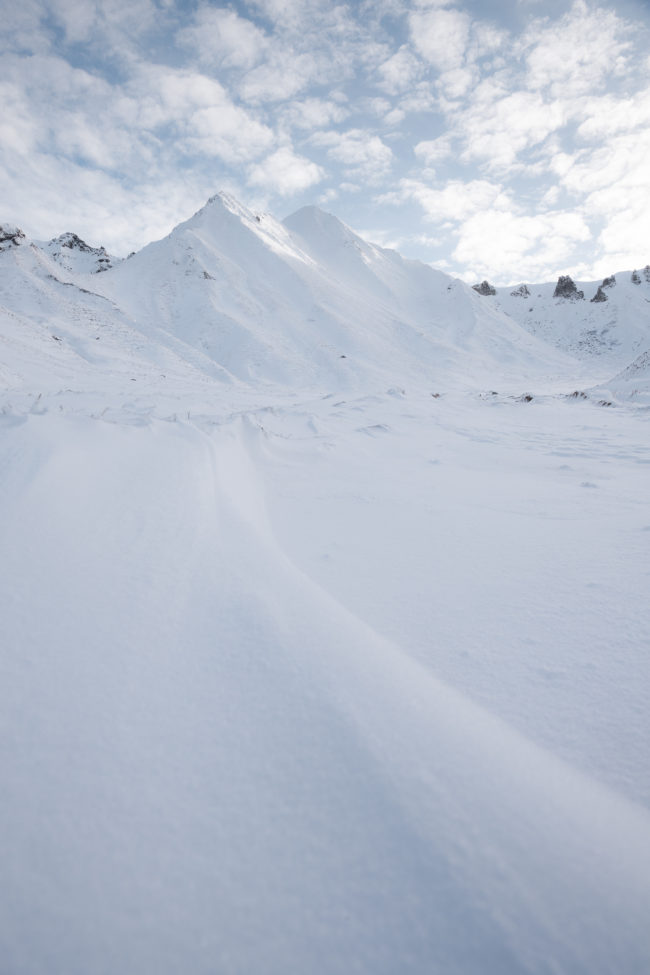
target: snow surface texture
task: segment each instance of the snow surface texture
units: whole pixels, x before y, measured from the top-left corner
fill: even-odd
[[[51,254],[21,238],[0,254],[0,369],[1,707],[0,958],[9,973],[388,973],[646,973],[650,967],[650,809],[648,675],[650,513],[648,507],[647,320],[636,315],[650,282],[621,304],[615,328],[620,345],[599,352],[564,340],[575,315],[554,306],[546,329],[532,336],[505,310],[503,295],[481,296],[455,280],[362,241],[330,216],[308,208],[281,224],[219,196],[168,237],[102,274],[61,267]],[[621,393],[610,407],[600,405],[605,386]]]

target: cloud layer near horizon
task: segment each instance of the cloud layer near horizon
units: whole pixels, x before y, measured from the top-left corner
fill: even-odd
[[[479,7],[438,0],[387,0],[334,4],[311,0],[254,0],[227,5],[150,0],[23,0],[19,8],[5,9],[0,51],[1,218],[22,224],[32,236],[47,237],[71,229],[121,254],[164,234],[223,187],[246,203],[281,215],[305,203],[319,203],[369,237],[473,280],[487,276],[498,283],[546,279],[565,271],[586,279],[650,261],[650,72],[648,7],[631,1],[625,8],[583,0],[543,6],[531,0]]]

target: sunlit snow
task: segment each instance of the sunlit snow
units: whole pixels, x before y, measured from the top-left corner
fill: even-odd
[[[98,274],[90,260],[7,237],[0,250],[0,610],[1,630],[0,968],[10,974],[332,973],[563,973],[638,975],[650,969],[649,544],[650,281],[619,272],[605,302],[589,302],[600,282],[582,284],[584,302],[554,300],[552,283],[484,297],[440,272],[364,242],[330,215],[306,207],[282,224],[219,195],[168,237]]]

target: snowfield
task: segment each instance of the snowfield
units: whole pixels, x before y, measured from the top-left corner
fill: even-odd
[[[650,969],[649,556],[648,282],[619,284],[617,304],[560,302],[537,285],[539,326],[517,319],[515,296],[483,297],[445,275],[368,244],[330,216],[310,208],[280,223],[220,195],[165,239],[97,275],[97,250],[45,247],[8,237],[0,246],[0,591],[1,649],[0,958],[10,975],[163,975],[511,973],[641,975]],[[575,339],[602,312],[596,345]]]

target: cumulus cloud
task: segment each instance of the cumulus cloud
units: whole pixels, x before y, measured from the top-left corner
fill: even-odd
[[[177,35],[178,43],[193,52],[201,64],[207,67],[224,68],[252,68],[262,57],[269,45],[265,32],[249,20],[240,16],[233,10],[221,8],[203,7],[196,12],[192,25],[181,29]]]
[[[480,86],[474,93],[473,104],[466,110],[459,126],[465,145],[462,156],[467,161],[478,159],[485,161],[490,168],[498,170],[512,166],[523,151],[540,144],[550,135],[565,125],[571,115],[571,108],[566,101],[547,101],[534,92],[518,91],[493,98],[491,85],[487,85],[485,92]]]
[[[345,120],[349,114],[349,109],[341,102],[330,99],[324,99],[311,97],[300,100],[292,100],[288,106],[281,112],[281,118],[283,122],[293,128],[310,131],[321,128],[327,127],[334,123],[339,123]]]
[[[253,165],[248,172],[248,184],[270,190],[284,196],[304,190],[321,181],[325,175],[323,169],[318,165],[304,157],[298,155],[289,147],[281,147],[257,164]]]
[[[428,8],[414,9],[409,16],[409,24],[412,44],[425,60],[438,69],[444,71],[462,66],[469,40],[471,20],[468,14],[462,11],[433,6]]]
[[[431,186],[417,180],[403,179],[399,185],[399,195],[401,199],[412,199],[417,201],[422,207],[429,219],[438,222],[460,223],[479,211],[507,210],[513,206],[512,198],[502,185],[485,180],[471,180],[467,182],[460,180],[450,180],[440,188]]]
[[[413,54],[407,45],[402,45],[397,52],[378,66],[378,73],[380,77],[379,87],[392,95],[397,95],[411,87],[414,82],[418,79],[422,72],[422,68],[420,62]]]
[[[393,152],[379,137],[364,129],[352,129],[341,133],[336,131],[318,133],[310,140],[314,145],[326,147],[329,159],[342,164],[352,177],[363,178],[373,183],[381,181],[390,169],[393,159]]]
[[[430,166],[439,161],[448,158],[452,151],[451,144],[451,140],[448,135],[444,135],[432,140],[425,140],[415,145],[414,150],[415,155],[427,165]]]
[[[536,23],[531,29],[529,39],[523,42],[530,45],[527,55],[527,86],[533,90],[548,89],[551,96],[562,100],[573,99],[591,92],[601,86],[609,75],[624,73],[626,68],[625,53],[630,48],[629,26],[612,10],[600,7],[591,8],[582,0],[577,0],[567,14],[554,24],[548,24],[540,30]]]
[[[552,278],[569,263],[574,264],[574,250],[576,243],[588,241],[592,233],[582,215],[571,211],[532,215],[517,213],[505,208],[497,209],[480,209],[463,222],[458,232],[458,242],[453,252],[454,259],[461,264],[473,268],[475,276],[490,278],[498,283],[513,283],[519,280],[535,280]]]
[[[190,71],[176,71],[150,66],[139,73],[137,84],[140,90],[139,104],[141,108],[140,124],[155,133],[170,127],[175,131],[175,148],[186,153],[196,152],[204,155],[217,157],[228,163],[246,162],[270,147],[273,140],[272,130],[232,100],[228,93],[219,82],[203,74]]]

